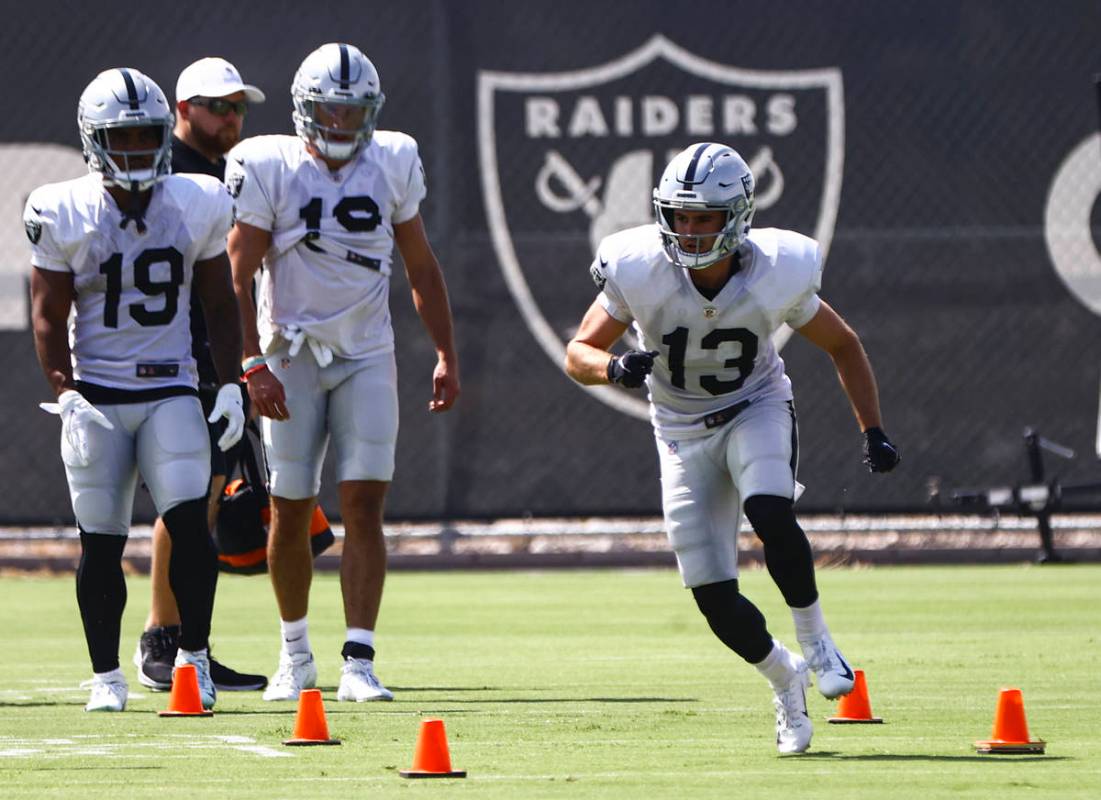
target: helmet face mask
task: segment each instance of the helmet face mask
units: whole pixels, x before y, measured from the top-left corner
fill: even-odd
[[[669,163],[653,193],[653,204],[666,256],[676,266],[692,269],[706,268],[732,255],[744,241],[749,232],[755,207],[753,198],[754,180],[747,164],[733,149],[717,143],[700,143],[691,146],[679,154]],[[718,232],[698,233],[677,233],[675,217],[678,211],[712,211],[724,214],[724,221]]]
[[[100,174],[104,185],[120,187],[132,192],[145,191],[171,172],[171,134],[174,123],[174,116],[165,96],[157,84],[137,70],[128,68],[105,70],[97,76],[82,93],[78,107],[78,125],[85,159],[91,172]]]
[[[293,115],[296,133],[322,156],[341,161],[351,159],[369,143],[375,129],[379,113],[385,101],[376,69],[361,51],[351,45],[335,43],[323,45],[308,56],[297,71],[292,85]]]

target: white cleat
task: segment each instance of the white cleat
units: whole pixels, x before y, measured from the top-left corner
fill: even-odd
[[[119,712],[124,711],[128,697],[128,685],[120,670],[116,670],[104,676],[96,676],[80,685],[91,689],[90,697],[85,707],[86,712]]]
[[[353,701],[357,702],[376,701],[387,701],[392,700],[394,696],[392,692],[383,686],[373,672],[373,662],[369,660],[347,657],[343,666],[337,697],[337,701]]]
[[[279,666],[262,696],[264,701],[297,700],[302,690],[314,688],[317,680],[317,669],[311,652],[289,654],[281,651]]]
[[[776,739],[778,751],[782,754],[804,753],[809,747],[813,732],[812,724],[807,712],[805,691],[808,684],[808,667],[805,661],[793,656],[796,668],[796,672],[791,681],[781,689],[774,689],[774,705],[776,709]]]
[[[828,633],[807,642],[800,642],[805,659],[810,668],[815,674],[819,692],[827,699],[835,699],[852,691],[854,683],[854,672],[841,654]]]
[[[174,663],[173,677],[176,668],[189,664],[195,667],[196,675],[201,702],[204,709],[209,710],[213,708],[216,701],[217,691],[211,677],[209,660],[205,650],[200,654],[190,651],[178,649]]]

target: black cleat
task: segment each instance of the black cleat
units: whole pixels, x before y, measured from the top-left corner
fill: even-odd
[[[172,683],[172,675],[178,644],[179,626],[157,626],[142,633],[132,661],[136,665],[138,681],[144,686],[154,691],[170,691]]]
[[[268,681],[265,675],[240,673],[209,657],[211,677],[216,688],[220,691],[246,691],[261,690],[266,688]]]

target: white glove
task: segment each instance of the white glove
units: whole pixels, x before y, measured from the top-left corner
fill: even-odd
[[[324,367],[331,363],[333,359],[333,353],[329,346],[310,336],[296,325],[290,325],[282,327],[282,335],[290,344],[288,355],[293,358],[300,352],[303,344],[307,344],[319,366]]]
[[[218,447],[224,452],[231,448],[241,439],[244,429],[245,419],[241,389],[240,385],[236,383],[228,383],[221,386],[216,396],[214,408],[207,419],[208,423],[214,423],[224,417],[227,421],[226,429],[217,442]]]
[[[62,419],[64,435],[81,466],[86,466],[91,462],[87,433],[89,424],[95,423],[108,430],[113,430],[114,426],[107,417],[90,403],[76,390],[67,390],[58,397],[58,403],[39,403],[41,409],[53,414],[59,414]]]

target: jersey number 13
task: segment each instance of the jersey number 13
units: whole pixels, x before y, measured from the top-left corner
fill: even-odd
[[[701,338],[699,346],[704,350],[717,350],[726,343],[737,343],[740,347],[740,356],[722,361],[723,370],[738,370],[737,378],[725,380],[714,374],[699,375],[700,387],[715,396],[731,393],[740,389],[752,371],[758,351],[758,338],[752,331],[742,328],[728,329],[720,328],[712,330]],[[685,389],[685,361],[689,340],[689,328],[678,327],[662,337],[662,343],[669,347],[668,362],[671,373],[671,384],[680,389]]]

